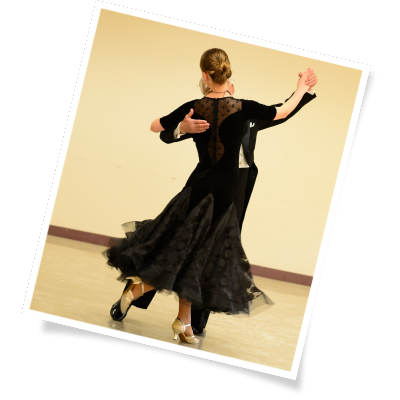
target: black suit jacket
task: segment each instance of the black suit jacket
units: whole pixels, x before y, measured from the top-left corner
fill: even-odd
[[[279,125],[285,122],[291,118],[305,105],[316,97],[316,94],[312,95],[306,92],[305,94],[297,106],[286,118],[274,121],[252,120],[247,121],[247,131],[242,141],[245,158],[249,165],[249,172],[246,189],[243,211],[239,221],[240,229],[242,229],[245,213],[253,190],[258,172],[258,170],[254,162],[254,153],[258,131]],[[167,144],[179,142],[193,137],[194,134],[188,134],[182,135],[179,139],[175,139],[174,132],[177,126],[160,132],[160,139]],[[273,104],[273,106],[278,107],[282,106],[283,102],[277,104]],[[292,96],[293,94],[284,101],[287,102]],[[198,152],[199,154],[199,149],[197,147]]]

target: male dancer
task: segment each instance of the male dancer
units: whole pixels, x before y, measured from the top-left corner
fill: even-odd
[[[242,141],[239,157],[239,183],[234,202],[236,208],[240,229],[242,229],[242,225],[247,207],[253,190],[258,172],[258,170],[254,162],[254,152],[256,141],[258,131],[278,125],[286,121],[296,114],[301,108],[316,97],[315,93],[312,89],[318,82],[317,78],[312,69],[306,83],[310,86],[310,90],[304,96],[296,108],[284,119],[274,121],[252,120],[247,121],[247,131]],[[166,143],[173,143],[188,139],[197,133],[204,132],[208,127],[207,121],[190,119],[193,114],[193,109],[185,117],[183,121],[176,127],[165,130],[160,133],[160,139]],[[210,313],[208,310],[191,309],[191,322],[193,333],[199,336],[205,336],[205,329]],[[151,290],[130,304],[141,309],[147,309],[157,291]],[[112,306],[110,311],[111,317],[115,320],[122,321],[128,313],[130,306],[123,315],[118,302]],[[208,91],[201,79],[200,84],[200,89],[203,95],[206,95]],[[235,90],[234,85],[228,82],[228,90],[233,97]],[[272,105],[279,108],[283,103]],[[299,73],[299,78],[303,74]],[[289,97],[285,102],[291,98]]]

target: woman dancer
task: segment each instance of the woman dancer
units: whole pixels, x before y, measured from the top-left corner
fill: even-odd
[[[191,307],[234,315],[248,314],[257,307],[274,305],[271,300],[255,286],[248,261],[241,243],[239,226],[233,201],[237,187],[239,170],[237,160],[242,139],[246,131],[246,121],[250,119],[275,120],[285,118],[296,106],[309,88],[306,83],[307,73],[297,83],[297,90],[289,100],[280,107],[266,106],[253,101],[233,98],[227,90],[227,81],[232,75],[229,58],[223,50],[214,48],[203,53],[200,62],[203,80],[210,89],[204,98],[187,102],[168,115],[153,121],[150,129],[156,133],[177,125],[189,111],[194,110],[192,118],[206,121],[208,127],[205,131],[194,136],[200,155],[200,161],[190,176],[183,190],[173,198],[162,212],[153,220],[124,224],[127,237],[120,245],[112,247],[105,252],[109,265],[118,269],[121,274],[118,280],[130,282],[120,300],[121,313],[126,312],[132,302],[149,290],[175,292],[179,297],[178,315],[172,326],[175,341],[178,337],[188,343],[197,343],[190,325]]]

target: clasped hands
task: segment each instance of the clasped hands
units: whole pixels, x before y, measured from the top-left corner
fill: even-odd
[[[180,127],[180,131],[181,135],[188,133],[199,133],[204,132],[211,126],[208,122],[201,119],[193,119],[191,118],[194,112],[192,108],[181,123]],[[318,83],[318,79],[315,74],[313,69],[309,69],[303,73],[299,71],[299,78],[298,85],[304,74],[305,76],[305,83],[308,87],[308,90],[310,90]]]
[[[307,91],[311,90],[317,83],[318,81],[317,77],[315,74],[313,69],[308,68],[304,73],[300,72],[298,74],[299,78],[298,82],[297,87],[303,83],[303,80],[306,87],[308,86]]]

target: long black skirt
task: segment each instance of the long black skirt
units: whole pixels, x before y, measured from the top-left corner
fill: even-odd
[[[189,211],[190,188],[186,188],[171,200],[164,210],[153,220],[130,222],[122,225],[127,237],[118,245],[110,248],[103,253],[107,259],[107,264],[120,272],[119,281],[126,281],[126,277],[139,276],[145,282],[153,286],[159,291],[169,293],[173,292],[192,303],[192,308],[207,309],[211,312],[233,315],[248,314],[257,308],[263,310],[274,304],[254,283],[249,263],[242,246],[236,211],[233,203],[215,220],[213,216],[214,199],[211,192]]]

